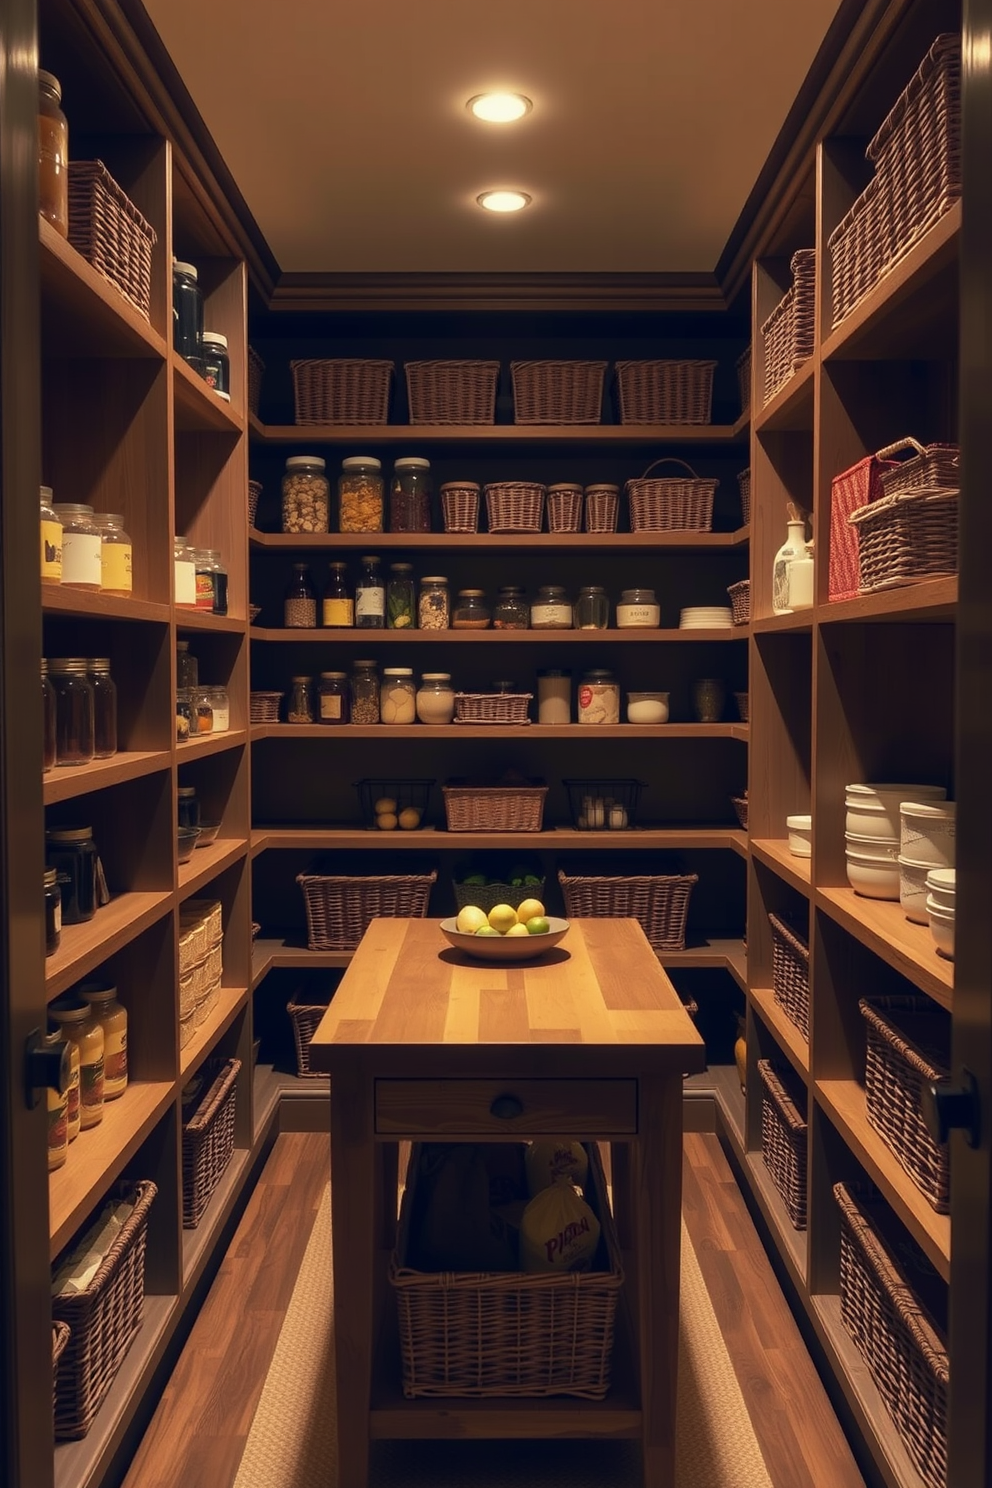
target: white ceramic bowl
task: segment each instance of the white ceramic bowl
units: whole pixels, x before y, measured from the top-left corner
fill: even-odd
[[[938,953],[949,959],[954,959],[954,916],[946,914],[936,908],[928,908],[928,914],[930,930]]]
[[[810,858],[811,854],[812,815],[797,814],[788,816],[785,821],[788,832],[788,845],[790,853],[798,857]]]
[[[893,859],[882,859],[860,855],[847,850],[846,865],[848,881],[854,890],[865,897],[895,901],[899,900],[900,884],[899,864]]]
[[[931,868],[926,876],[927,905],[936,907],[953,915],[956,907],[956,874],[954,868]]]
[[[896,861],[899,853],[899,841],[883,836],[863,835],[846,832],[845,837],[846,846],[849,852],[866,859],[886,861]]]
[[[857,835],[877,837],[887,836],[898,842],[901,834],[900,805],[904,801],[944,800],[947,791],[942,787],[914,784],[869,784],[853,783],[846,786],[845,803],[847,808],[846,831]]]
[[[928,924],[928,918],[926,906],[927,894],[926,880],[932,866],[925,863],[917,863],[900,855],[898,860],[900,869],[900,903],[910,921],[919,924]]]
[[[440,921],[440,929],[451,946],[473,959],[500,962],[516,962],[533,960],[559,943],[565,936],[570,928],[568,920],[549,916],[550,933],[523,937],[490,936],[482,937],[457,931],[456,917]]]
[[[928,862],[937,867],[952,867],[955,860],[956,806],[954,802],[905,802],[900,805],[901,829],[901,853],[915,862]]]

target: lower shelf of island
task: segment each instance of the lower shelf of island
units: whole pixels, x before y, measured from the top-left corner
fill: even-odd
[[[952,1010],[954,976],[954,963],[938,955],[928,927],[910,923],[898,902],[865,898],[849,888],[817,888],[814,892],[816,906],[840,924],[883,960],[947,1010]]]

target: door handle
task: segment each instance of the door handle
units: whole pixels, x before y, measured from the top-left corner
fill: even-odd
[[[25,1100],[28,1108],[33,1109],[40,1103],[43,1093],[50,1088],[61,1094],[68,1088],[71,1076],[71,1058],[69,1044],[64,1039],[54,1046],[44,1044],[40,1029],[33,1029],[25,1041]]]

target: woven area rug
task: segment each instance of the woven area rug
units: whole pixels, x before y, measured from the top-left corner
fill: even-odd
[[[330,1190],[328,1186],[314,1227],[249,1435],[234,1488],[336,1488],[332,1272],[330,1256]],[[674,1488],[773,1488],[771,1483],[689,1238],[683,1224],[678,1411],[677,1472]],[[581,1440],[557,1442],[373,1442],[369,1488],[641,1488],[639,1449],[635,1443]]]

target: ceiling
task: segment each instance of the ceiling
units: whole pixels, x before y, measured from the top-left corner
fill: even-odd
[[[144,0],[147,10],[283,272],[469,272],[712,272],[838,6],[838,0],[617,0],[489,0],[367,0],[357,4],[294,0]],[[519,124],[483,125],[465,111],[468,97],[494,88],[524,92],[535,107]],[[519,187],[533,196],[532,206],[512,217],[496,217],[475,205],[477,193],[495,187]]]

